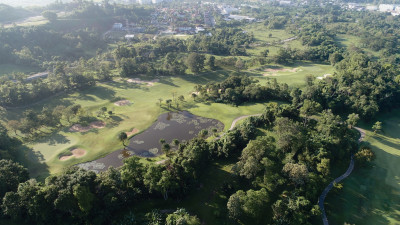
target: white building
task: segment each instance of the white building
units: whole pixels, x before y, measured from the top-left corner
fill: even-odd
[[[281,0],[283,1],[279,1],[279,5],[291,5],[291,1],[285,0]]]
[[[152,3],[152,0],[138,0],[138,3],[142,5],[147,5]]]
[[[379,7],[379,11],[384,12],[393,11],[395,7],[394,5],[390,4],[380,4]]]
[[[112,29],[117,30],[122,30],[123,26],[123,24],[121,23],[114,23],[112,27]]]
[[[247,17],[249,16],[234,15],[229,15],[229,17],[227,18],[239,21],[246,20],[250,22],[252,22],[256,19],[255,18]]]
[[[206,30],[202,27],[196,27],[195,30],[196,33],[203,32]]]
[[[125,38],[126,40],[130,40],[134,39],[135,35],[131,34],[127,34],[126,36],[125,34]]]
[[[372,11],[377,11],[378,10],[378,6],[374,5],[367,5],[366,8],[367,10]]]
[[[231,12],[235,12],[239,11],[239,9],[234,7],[228,6],[223,6],[221,9],[221,14],[226,15],[233,13]]]

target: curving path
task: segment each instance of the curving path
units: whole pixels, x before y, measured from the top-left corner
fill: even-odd
[[[322,193],[319,198],[319,202],[318,203],[322,213],[322,217],[323,223],[325,225],[329,225],[324,206],[324,202],[326,197],[328,193],[333,187],[334,183],[338,183],[349,176],[352,172],[354,168],[354,157],[355,156],[351,155],[351,160],[348,168],[346,172],[345,173],[334,180],[326,187]],[[360,143],[362,142],[365,136],[365,132],[363,129],[356,127],[354,128],[360,133],[360,137],[358,141]]]
[[[252,115],[246,115],[238,117],[237,118],[233,120],[232,124],[229,130],[233,130],[237,122],[243,119],[250,117],[256,116],[260,116],[263,114],[256,114]]]

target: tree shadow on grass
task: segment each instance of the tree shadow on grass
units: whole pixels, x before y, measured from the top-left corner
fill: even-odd
[[[172,78],[170,77],[164,77],[160,79],[159,82],[159,83],[175,87],[180,87],[172,82]]]
[[[42,138],[37,140],[36,142],[39,143],[46,143],[53,146],[59,144],[66,144],[70,142],[70,140],[66,138],[66,136],[59,133],[59,130],[56,130],[49,134],[46,134],[46,136]]]
[[[28,170],[31,178],[36,178],[40,181],[44,181],[44,179],[50,175],[48,168],[48,167],[44,162],[44,157],[40,152],[36,151],[33,150],[33,149],[26,146],[20,146],[22,147],[18,149],[19,157],[18,155],[19,160]]]
[[[107,128],[112,128],[117,126],[123,121],[125,120],[123,119],[119,116],[114,116],[116,115],[112,116],[111,116],[106,125]]]
[[[221,70],[217,71],[209,71],[196,75],[186,75],[180,76],[180,78],[195,84],[202,84],[202,85],[206,84],[210,82],[220,82],[228,78],[231,73],[231,71]]]
[[[111,99],[115,97],[115,91],[109,88],[100,86],[95,86],[97,87],[90,88],[84,91],[78,92],[78,96],[77,99],[89,101],[93,101],[97,100],[92,96],[95,96],[101,99]]]

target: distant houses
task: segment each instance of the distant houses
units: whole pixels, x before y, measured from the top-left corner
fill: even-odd
[[[374,5],[368,4],[370,5],[365,5],[357,3],[347,3],[346,7],[350,10],[363,11],[367,10],[370,11],[377,11],[387,13],[391,13],[391,15],[396,16],[400,15],[400,5],[398,4],[384,4]]]

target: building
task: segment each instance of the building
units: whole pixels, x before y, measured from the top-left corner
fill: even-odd
[[[121,23],[114,23],[112,27],[113,30],[122,30],[123,26],[123,24]]]
[[[380,12],[384,12],[393,11],[395,7],[394,5],[390,4],[380,4],[379,6],[379,10]]]
[[[232,13],[232,12],[236,12],[240,10],[237,8],[236,8],[229,6],[223,6],[221,9],[221,14],[226,15],[228,15]]]
[[[250,22],[256,21],[255,20],[255,18],[247,17],[249,16],[234,15],[229,15],[228,18],[229,19],[237,20],[238,21],[246,20]]]
[[[279,5],[291,5],[291,1],[285,0],[281,0],[283,1],[279,1]]]
[[[152,0],[138,0],[138,3],[142,5],[147,5],[152,3]]]
[[[366,8],[366,10],[373,11],[377,11],[378,10],[378,6],[374,5],[367,5]]]
[[[196,33],[203,32],[206,30],[202,27],[196,27],[195,30]]]
[[[126,36],[125,34],[125,38],[126,40],[130,40],[134,39],[135,35],[131,34],[127,34]]]

